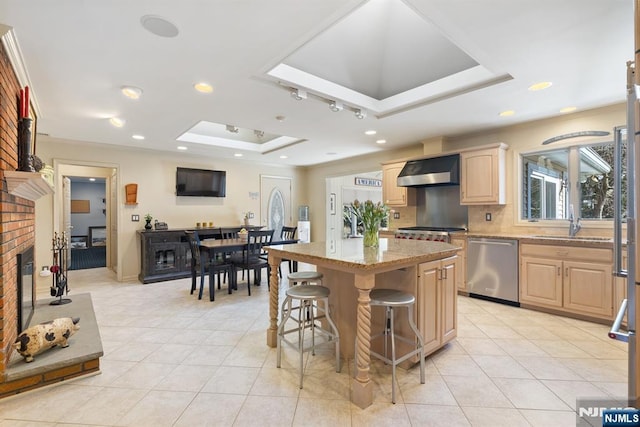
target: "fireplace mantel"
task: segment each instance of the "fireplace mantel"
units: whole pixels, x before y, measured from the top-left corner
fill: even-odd
[[[53,189],[40,173],[36,172],[10,171],[5,170],[4,174],[7,184],[8,192],[13,195],[34,201],[46,195],[53,193]]]

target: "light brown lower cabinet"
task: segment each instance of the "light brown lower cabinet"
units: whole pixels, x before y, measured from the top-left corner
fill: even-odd
[[[423,333],[425,354],[429,354],[441,347],[457,335],[457,272],[456,265],[458,260],[458,256],[436,261],[419,264],[418,279],[418,328]]]
[[[466,281],[466,238],[459,238],[452,236],[451,240],[451,244],[457,246],[461,247],[461,249],[458,253],[457,265],[456,266],[457,290],[467,292]]]
[[[520,244],[520,303],[561,310],[561,311],[610,320],[613,316],[612,249],[529,244]]]

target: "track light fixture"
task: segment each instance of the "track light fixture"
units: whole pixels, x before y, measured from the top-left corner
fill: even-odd
[[[262,138],[264,137],[264,131],[258,130],[254,130],[254,133],[256,137],[261,139]]]
[[[290,93],[293,98],[299,101],[300,100],[307,99],[307,92],[301,89],[295,88],[294,87]]]
[[[367,114],[368,113],[364,110],[358,108],[354,110],[355,117],[358,119],[362,119],[366,118]]]
[[[226,130],[231,133],[238,133],[239,131],[239,130],[236,126],[230,125],[226,125]]]
[[[338,112],[342,111],[344,107],[342,103],[338,101],[330,101],[329,106],[330,110],[334,112]]]

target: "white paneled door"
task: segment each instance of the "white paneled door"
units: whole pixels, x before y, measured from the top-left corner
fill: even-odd
[[[274,230],[274,240],[279,240],[281,231],[284,225],[291,226],[293,223],[292,217],[291,196],[291,178],[287,177],[282,177],[261,175],[261,218],[262,224],[265,228]]]

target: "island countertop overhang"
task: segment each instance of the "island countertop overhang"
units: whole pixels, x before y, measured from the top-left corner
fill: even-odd
[[[351,239],[339,241],[332,247],[325,242],[316,242],[269,246],[264,248],[271,254],[279,258],[290,259],[311,264],[322,265],[330,265],[334,268],[354,272],[369,272],[379,270],[393,269],[454,256],[460,248],[454,245],[442,242],[381,238],[379,248],[364,247],[361,239]]]

